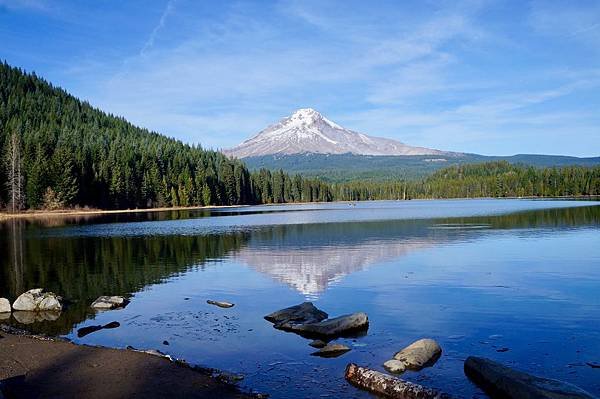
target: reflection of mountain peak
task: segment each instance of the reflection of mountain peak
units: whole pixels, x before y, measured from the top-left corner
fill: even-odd
[[[238,252],[236,257],[257,271],[269,275],[276,280],[289,285],[309,298],[315,298],[332,284],[349,274],[366,269],[370,265],[400,257],[414,250],[430,245],[428,241],[403,239],[398,241],[386,240],[374,240],[352,245],[344,245],[302,248],[295,247],[273,248],[257,247],[259,248],[245,247]]]

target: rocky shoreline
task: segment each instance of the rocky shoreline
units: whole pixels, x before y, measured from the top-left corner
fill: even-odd
[[[77,345],[63,339],[32,334],[0,323],[0,393],[9,398],[46,397],[85,397],[95,398],[126,397],[137,395],[152,398],[170,396],[175,392],[177,397],[262,398],[268,395],[243,393],[234,385],[244,377],[211,369],[194,366],[156,350],[118,349]],[[399,350],[387,362],[382,359],[382,366],[389,374],[348,363],[344,376],[348,382],[358,388],[392,399],[434,399],[451,398],[449,394],[396,377],[407,370],[417,371],[434,366],[444,351],[434,339],[422,338]],[[308,345],[318,350],[310,354],[325,358],[338,357],[350,352],[351,348],[334,341],[339,338],[366,336],[369,328],[369,319],[366,313],[358,312],[332,317],[309,301],[268,314],[264,317],[276,329],[296,334],[308,340]],[[594,399],[593,395],[571,384],[528,374],[488,359],[470,356],[464,362],[464,374],[492,398]],[[62,297],[37,287],[19,296],[11,306],[8,300],[0,297],[0,314],[12,315],[17,319],[25,314],[34,319],[41,313],[60,313],[63,307]],[[125,307],[130,300],[120,296],[100,296],[89,306],[97,311],[105,311]],[[104,329],[119,328],[117,321],[106,324],[81,328],[77,332],[79,337]],[[226,309],[234,306],[232,302],[207,300],[207,304]],[[104,387],[107,383],[113,389],[107,396]],[[136,383],[141,379],[148,382]]]

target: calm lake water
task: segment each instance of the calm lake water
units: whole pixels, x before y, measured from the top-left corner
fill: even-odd
[[[488,357],[532,373],[570,382],[600,396],[600,370],[589,367],[586,362],[600,362],[600,203],[591,201],[451,200],[441,201],[364,202],[351,206],[341,203],[331,204],[247,207],[221,210],[170,212],[0,223],[0,295],[13,300],[26,289],[42,287],[62,295],[70,303],[57,320],[40,320],[24,325],[13,317],[5,322],[34,331],[67,337],[77,343],[159,350],[192,363],[244,374],[241,387],[271,394],[271,398],[343,397],[369,398],[367,394],[348,385],[343,378],[344,368],[349,361],[383,370],[382,363],[412,341],[425,337],[435,338],[445,351],[433,368],[403,374],[403,378],[465,397],[486,397],[463,375],[463,361],[469,354]],[[274,329],[262,316],[309,299],[332,316],[365,310],[371,325],[366,336],[337,340],[353,349],[335,360],[312,357],[308,339]],[[125,309],[94,314],[88,306],[99,295],[127,295],[132,301]],[[77,328],[118,321],[121,327],[77,338]],[[207,299],[234,301],[234,308],[222,309],[206,304]]]

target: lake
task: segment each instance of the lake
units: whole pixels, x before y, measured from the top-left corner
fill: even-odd
[[[600,361],[600,205],[599,201],[507,200],[394,201],[246,207],[206,210],[126,214],[11,221],[0,225],[0,295],[14,300],[20,293],[39,286],[63,296],[69,304],[57,320],[4,320],[18,327],[67,338],[82,344],[155,349],[192,363],[243,374],[242,388],[268,393],[274,398],[339,397],[372,397],[344,382],[343,370],[349,361],[381,370],[383,362],[414,340],[427,337],[437,339],[445,352],[433,367],[403,374],[403,378],[465,397],[486,397],[463,374],[463,360],[470,355],[485,356],[528,372],[573,383],[600,396],[600,371],[585,364]],[[337,340],[353,349],[341,357],[328,359],[310,356],[309,339],[274,329],[263,315],[308,300],[332,316],[364,310],[371,321],[367,335]],[[94,314],[88,307],[99,295],[127,295],[132,302],[124,309]],[[78,338],[78,328],[118,321],[119,328],[100,331]],[[207,299],[231,301],[236,307],[223,309],[206,304]]]

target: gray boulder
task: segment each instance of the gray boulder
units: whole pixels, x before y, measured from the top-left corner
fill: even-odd
[[[0,314],[6,313],[10,313],[11,311],[11,305],[8,299],[4,298],[0,298]]]
[[[349,347],[341,344],[330,343],[315,352],[311,353],[312,356],[326,357],[328,358],[337,357],[351,350]]]
[[[367,314],[362,312],[352,313],[354,314],[345,315],[315,323],[300,324],[294,325],[289,329],[292,331],[300,334],[316,336],[331,337],[340,336],[354,332],[367,330],[369,323]]]
[[[520,371],[514,370],[494,361],[485,358],[475,357],[468,357],[464,364],[464,370],[466,375],[492,397],[496,397],[520,399],[557,399],[561,398],[568,399],[592,399],[596,397],[574,385],[556,380],[548,379],[531,375]]]
[[[230,308],[234,306],[234,304],[229,302],[223,301],[207,300],[206,302],[209,304],[217,306],[223,308]]]
[[[322,348],[326,346],[327,344],[327,342],[320,340],[316,339],[318,340],[314,340],[309,343],[309,346],[316,348]]]
[[[46,292],[41,288],[30,290],[18,297],[13,304],[13,309],[17,311],[62,311],[61,297],[51,292]]]
[[[268,321],[274,323],[274,328],[285,330],[292,330],[294,327],[308,323],[316,323],[321,321],[327,319],[328,315],[314,306],[311,302],[304,302],[304,303],[274,312],[264,317]]]
[[[124,307],[128,302],[124,297],[120,296],[101,296],[95,300],[91,305],[92,308],[102,310],[107,310]]]
[[[386,370],[392,373],[398,374],[403,373],[406,369],[404,362],[395,359],[391,359],[391,360],[386,361],[383,365]]]
[[[432,366],[439,358],[441,356],[442,350],[438,343],[434,340],[430,339],[419,339],[395,354],[392,359],[384,363],[384,366],[389,372],[400,373],[406,369],[418,371],[425,367]]]

